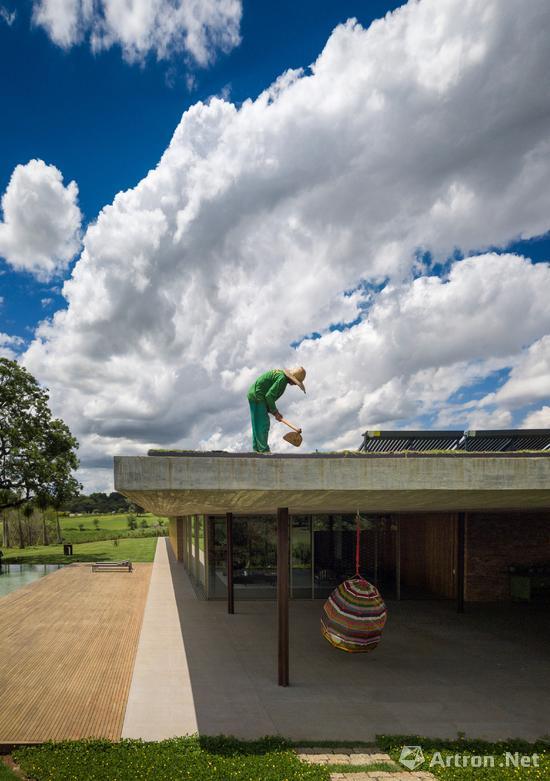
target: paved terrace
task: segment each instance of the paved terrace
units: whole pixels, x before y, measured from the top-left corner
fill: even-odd
[[[0,599],[0,744],[27,743],[88,737],[120,738],[152,565],[136,563],[134,573],[91,573],[90,564],[73,564],[48,575]]]
[[[358,508],[378,512],[550,508],[550,452],[492,453],[441,452],[437,453],[310,453],[265,455],[246,453],[176,451],[171,453],[152,451],[148,457],[115,457],[115,488],[140,505],[160,515],[214,514],[256,512],[273,512],[280,507],[287,507],[292,513],[339,512],[355,512]]]
[[[293,601],[290,606],[291,685],[286,689],[276,685],[276,604],[272,602],[237,602],[235,615],[227,615],[225,602],[198,601],[183,566],[176,562],[167,538],[160,538],[122,735],[150,740],[199,731],[203,734],[231,734],[247,738],[279,733],[295,740],[372,740],[379,733],[408,734],[455,738],[460,730],[470,737],[493,739],[513,737],[532,739],[548,734],[550,725],[550,617],[547,608],[513,604],[472,605],[465,614],[457,615],[451,602],[390,602],[388,622],[380,646],[371,654],[351,655],[333,649],[319,634],[322,601]]]

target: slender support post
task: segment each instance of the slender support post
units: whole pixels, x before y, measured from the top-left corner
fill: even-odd
[[[315,538],[313,524],[313,516],[309,515],[310,531],[310,543],[311,565],[311,599],[313,600],[315,597],[315,555],[314,542]]]
[[[373,533],[374,539],[374,584],[378,587],[378,580],[379,558],[379,541],[378,522],[377,518],[374,523],[374,529]]]
[[[205,547],[204,554],[205,578],[205,594],[208,601],[211,597],[211,589],[213,592],[213,584],[214,580],[212,576],[213,547],[213,520],[210,516],[206,515],[204,517],[204,543]]]
[[[234,614],[234,594],[233,571],[233,513],[226,513],[226,558],[227,580],[227,609],[229,614]]]
[[[396,549],[395,547],[396,557],[395,567],[396,573],[396,599],[401,600],[401,519],[397,516],[396,523]]]
[[[199,516],[194,514],[194,563],[195,561],[194,575],[196,583],[199,584],[200,582],[200,557],[199,534]]]
[[[177,515],[176,520],[176,538],[177,560],[183,562],[184,558],[184,522],[183,517]]]
[[[464,613],[464,597],[465,575],[465,513],[459,511],[457,521],[457,580],[456,584],[457,594],[457,613]]]
[[[188,567],[188,557],[187,534],[187,517],[183,515],[182,520],[182,536],[183,558],[183,563],[186,571]]]
[[[277,596],[278,618],[278,684],[285,687],[289,685],[289,517],[288,508],[278,508],[277,513]]]

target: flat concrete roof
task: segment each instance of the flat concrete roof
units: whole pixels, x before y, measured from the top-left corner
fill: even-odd
[[[114,459],[115,489],[146,509],[158,514],[171,516],[195,514],[252,513],[274,513],[278,507],[288,507],[291,513],[351,512],[385,512],[518,509],[550,509],[550,453],[417,453],[411,454],[327,453],[266,455],[242,453],[175,451],[168,455],[157,452],[149,456],[140,457],[118,456]]]

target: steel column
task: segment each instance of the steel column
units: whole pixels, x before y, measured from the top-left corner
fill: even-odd
[[[183,562],[184,558],[184,521],[182,516],[177,516],[175,520],[176,522],[176,556],[178,561]]]
[[[395,563],[396,575],[396,599],[401,600],[401,520],[399,515],[396,520],[396,559]]]
[[[278,508],[277,513],[277,597],[278,619],[278,684],[285,687],[289,685],[289,515],[288,508]]]
[[[459,512],[457,520],[457,579],[456,583],[457,599],[457,613],[464,613],[464,598],[465,576],[465,531],[466,517],[464,512]]]
[[[227,581],[227,609],[229,614],[234,614],[234,594],[233,571],[233,513],[226,513],[226,559]]]

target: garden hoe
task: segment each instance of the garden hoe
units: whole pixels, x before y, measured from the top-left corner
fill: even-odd
[[[302,443],[302,438],[301,433],[302,429],[295,426],[284,418],[281,418],[281,422],[293,430],[285,435],[284,434],[283,439],[291,444],[296,447],[299,447]]]

